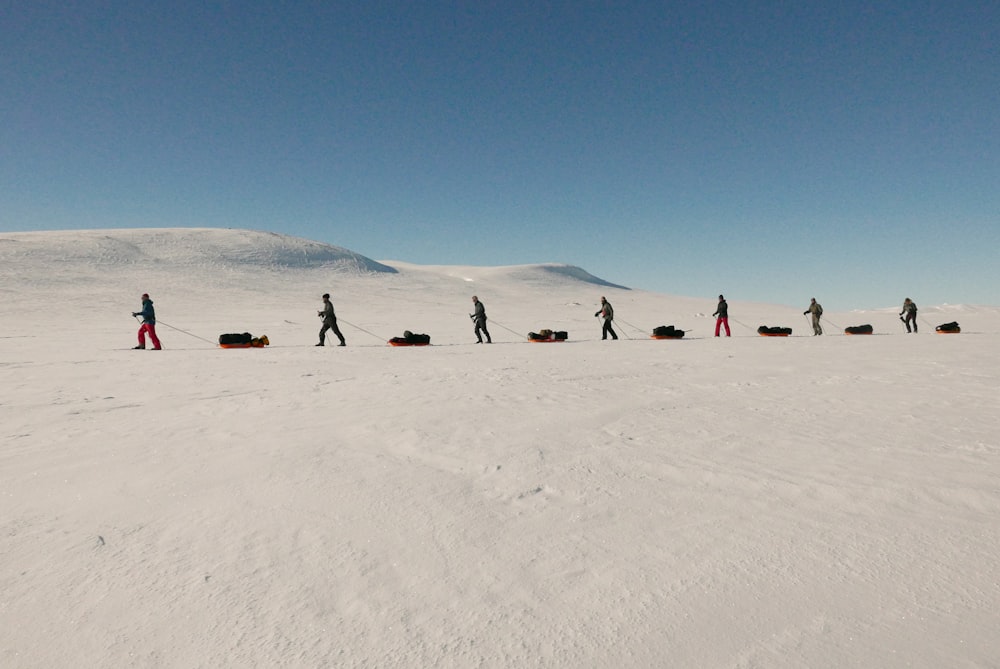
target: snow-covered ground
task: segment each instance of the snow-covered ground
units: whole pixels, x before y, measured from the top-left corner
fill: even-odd
[[[573,266],[425,267],[368,258],[306,240],[238,230],[121,230],[0,234],[0,667],[1000,667],[1000,357],[1000,307],[920,305],[921,333],[904,336],[897,306],[826,315],[827,337],[812,337],[802,311],[823,286],[804,286],[802,305],[746,304],[728,287],[733,338],[712,338],[714,301],[615,288]],[[132,351],[142,291],[155,301],[164,351]],[[348,347],[315,348],[320,294],[331,292]],[[263,350],[222,350],[213,345],[220,333],[267,334],[273,345]],[[486,305],[495,344],[475,346],[469,314],[473,293]],[[620,341],[601,341],[595,312],[602,294],[616,307]],[[430,348],[392,348],[384,342],[408,329],[432,335]],[[528,344],[523,335],[546,327],[570,332],[567,344]],[[652,327],[671,324],[691,331],[684,341],[651,341]],[[761,324],[794,327],[787,339],[757,337]],[[841,336],[844,326],[872,323],[876,336]],[[933,326],[955,320],[961,335],[934,335]]]

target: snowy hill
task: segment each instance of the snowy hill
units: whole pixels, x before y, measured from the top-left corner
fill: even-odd
[[[342,249],[265,232],[163,230],[0,234],[0,666],[7,667],[763,667],[990,667],[999,656],[1000,440],[997,433],[1000,311],[995,307],[921,305],[921,334],[904,335],[895,309],[827,314],[828,336],[810,337],[802,308],[730,300],[734,337],[714,339],[714,297],[680,297],[614,287],[568,266],[456,267],[377,263]],[[164,351],[134,351],[140,293],[154,297]],[[315,348],[321,293],[332,292],[348,347]],[[228,351],[214,346],[219,333],[244,331],[270,336],[269,349]],[[472,293],[485,302],[494,345],[476,345],[469,317]],[[615,304],[620,341],[601,341],[595,310],[602,294]],[[385,340],[406,329],[431,334],[432,347],[390,348]],[[546,326],[570,331],[566,344],[527,344],[524,333]],[[652,341],[649,330],[664,323],[690,330],[681,341]],[[793,325],[788,339],[759,338],[756,326]],[[841,336],[839,325],[873,323],[877,336]],[[937,321],[961,321],[960,335],[933,334]]]
[[[561,264],[544,264],[491,268],[466,268],[422,266],[397,261],[378,262],[345,248],[275,233],[246,230],[185,229],[138,229],[0,233],[0,266],[7,280],[26,279],[22,266],[56,266],[69,282],[97,272],[135,269],[146,273],[171,272],[180,280],[194,268],[221,273],[270,271],[283,273],[299,270],[318,270],[346,275],[395,274],[398,266],[414,271],[435,271],[453,277],[457,272],[482,278],[501,276],[543,284],[564,279],[612,288],[625,288],[597,277],[576,266]]]
[[[255,270],[322,269],[336,272],[365,273],[395,273],[394,269],[344,248],[274,233],[244,230],[198,229],[125,229],[12,233],[0,234],[0,260],[7,268],[21,263],[73,263],[101,268],[138,266],[179,271],[193,267],[222,270]]]
[[[580,287],[580,284],[591,284],[595,286],[629,290],[627,287],[615,284],[595,276],[583,269],[573,265],[551,263],[490,267],[481,267],[417,265],[401,261],[384,261],[392,266],[414,272],[431,272],[469,282],[503,279],[522,282],[546,288],[554,283],[566,283]]]

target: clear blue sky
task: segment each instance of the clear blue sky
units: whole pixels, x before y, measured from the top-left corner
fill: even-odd
[[[543,2],[63,2],[35,0],[0,5],[0,231],[114,227],[245,227],[297,235],[346,247],[370,257],[430,264],[498,265],[553,261],[576,264],[612,282],[673,294],[765,301],[806,305],[814,295],[830,310],[895,305],[908,295],[920,304],[1000,302],[1000,4],[994,1],[782,2]]]

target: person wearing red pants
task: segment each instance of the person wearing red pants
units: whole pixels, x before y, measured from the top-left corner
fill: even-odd
[[[154,350],[161,350],[161,344],[155,332],[155,313],[153,302],[145,292],[142,296],[142,310],[138,312],[133,312],[133,317],[141,316],[143,320],[138,332],[138,346],[134,347],[136,349],[145,349],[145,336],[148,332]]]
[[[720,293],[719,298],[718,307],[713,316],[717,316],[717,321],[715,331],[715,336],[720,337],[720,326],[724,326],[727,337],[731,336],[730,328],[728,324],[728,306],[726,301]]]

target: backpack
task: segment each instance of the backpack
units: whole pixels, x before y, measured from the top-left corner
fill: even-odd
[[[244,333],[240,334],[232,333],[227,334],[221,334],[219,337],[219,345],[244,344],[250,344],[253,338],[250,333]]]
[[[659,326],[653,329],[653,336],[658,337],[663,337],[682,338],[684,335],[684,331],[676,329],[673,325],[668,326]]]

